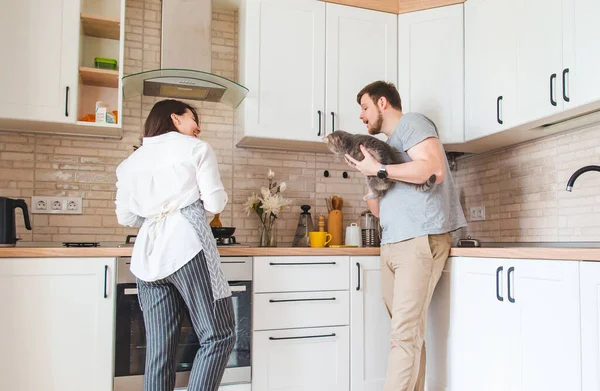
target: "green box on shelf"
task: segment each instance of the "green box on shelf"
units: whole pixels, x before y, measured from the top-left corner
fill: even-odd
[[[95,57],[94,59],[95,67],[100,69],[117,70],[117,60],[110,58]]]

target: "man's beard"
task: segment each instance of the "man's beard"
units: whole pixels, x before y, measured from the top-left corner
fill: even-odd
[[[371,135],[376,135],[380,134],[383,121],[383,115],[381,110],[379,110],[379,112],[378,117],[376,121],[372,126],[370,122],[367,126],[368,126],[368,133]]]

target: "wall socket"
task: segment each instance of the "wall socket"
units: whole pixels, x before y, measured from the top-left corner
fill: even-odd
[[[69,197],[47,196],[32,196],[32,204],[30,208],[32,214],[82,214],[82,197]]]
[[[471,207],[470,210],[470,221],[481,221],[485,220],[485,206],[477,206],[475,207]]]

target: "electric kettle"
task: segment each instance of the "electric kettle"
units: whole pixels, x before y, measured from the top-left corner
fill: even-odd
[[[0,197],[0,247],[13,247],[16,245],[16,241],[21,239],[16,237],[16,233],[15,208],[21,208],[23,212],[25,227],[31,231],[31,227],[29,218],[28,207],[23,199],[12,199],[4,197]]]

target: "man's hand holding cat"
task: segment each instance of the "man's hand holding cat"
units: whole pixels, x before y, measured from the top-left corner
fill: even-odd
[[[367,150],[363,145],[360,145],[361,152],[363,153],[364,157],[363,161],[358,161],[353,158],[349,155],[345,153],[345,158],[348,164],[354,167],[363,174],[367,176],[375,176],[380,169],[381,165]]]

